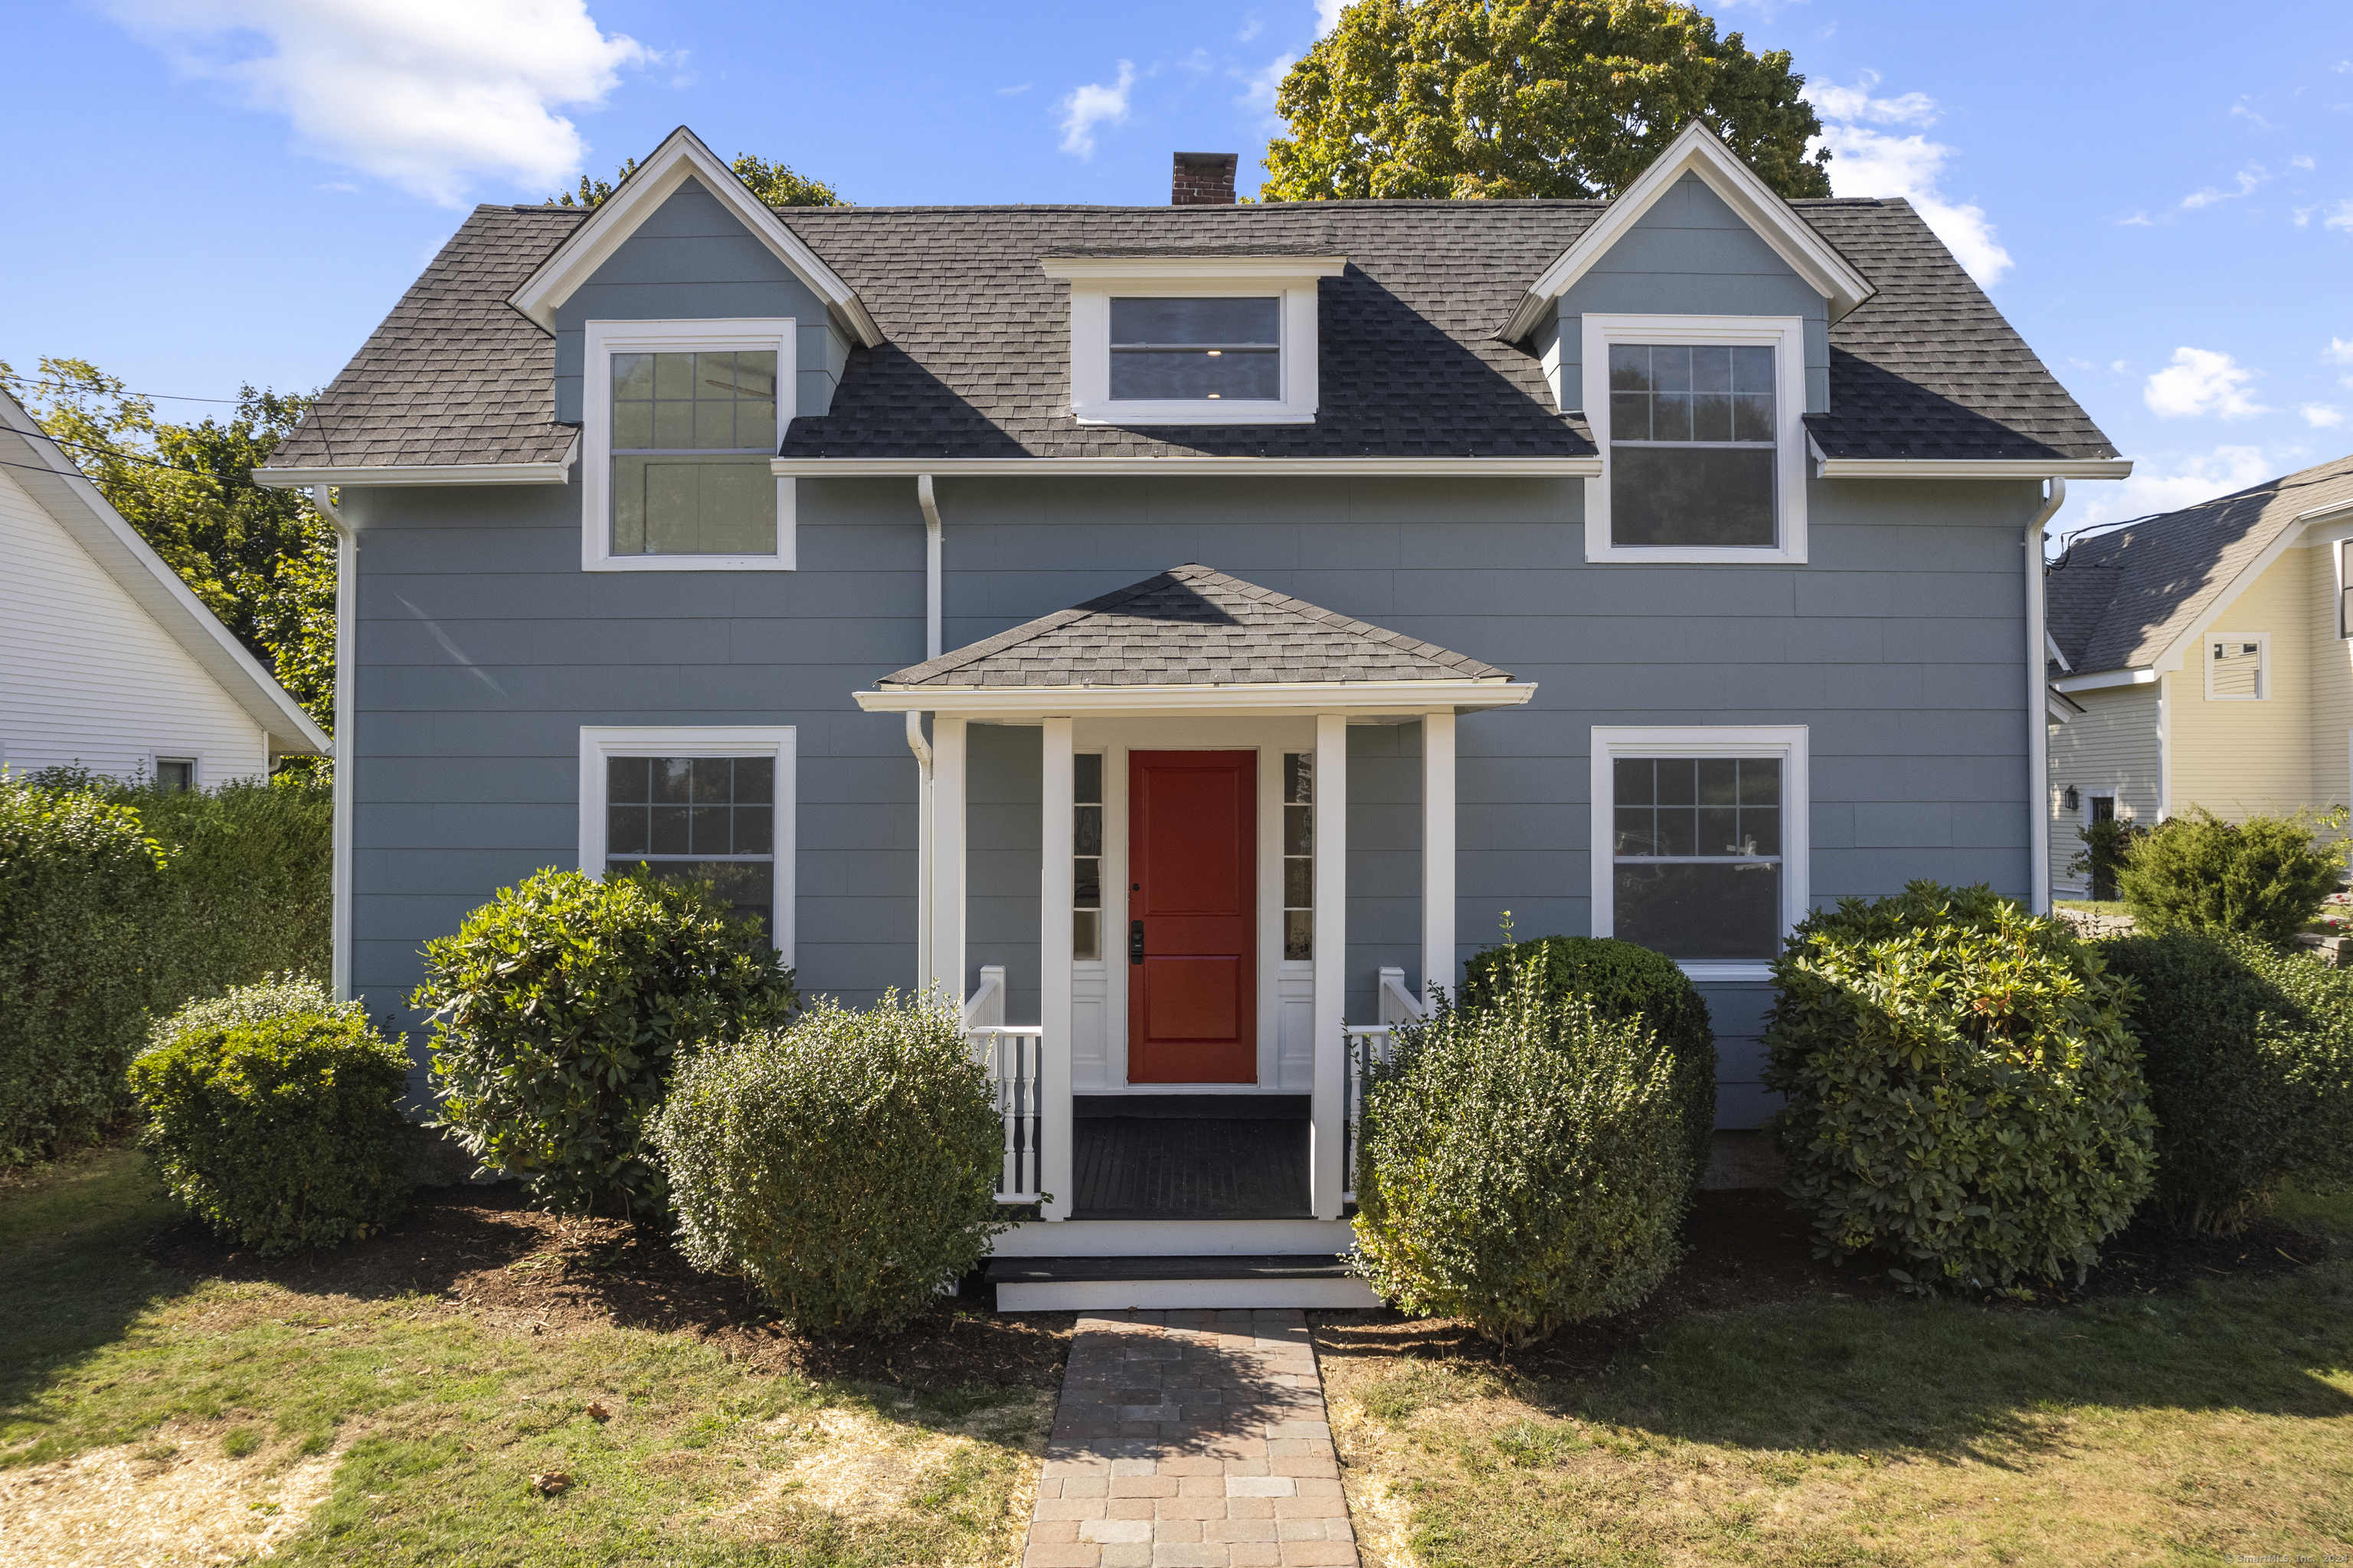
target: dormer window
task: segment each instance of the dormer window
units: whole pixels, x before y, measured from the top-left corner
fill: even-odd
[[[1056,257],[1041,262],[1048,276],[1069,281],[1071,291],[1071,412],[1078,423],[1124,426],[1312,423],[1317,409],[1318,281],[1345,270],[1341,257]]]

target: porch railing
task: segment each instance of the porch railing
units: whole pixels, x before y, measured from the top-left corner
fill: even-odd
[[[1342,1195],[1344,1202],[1356,1202],[1355,1181],[1366,1077],[1373,1065],[1388,1061],[1393,1026],[1384,1023],[1372,1025],[1352,1024],[1344,1026],[1346,1057],[1345,1066]]]
[[[977,1061],[989,1072],[1003,1128],[1003,1159],[997,1184],[997,1198],[1003,1203],[1031,1203],[1042,1201],[1041,1133],[1042,1129],[1041,1070],[1043,1028],[991,1023],[967,1027],[965,1033]]]

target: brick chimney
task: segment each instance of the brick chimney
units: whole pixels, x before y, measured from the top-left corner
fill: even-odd
[[[1229,154],[1178,152],[1174,154],[1171,202],[1173,206],[1234,205],[1238,154]]]

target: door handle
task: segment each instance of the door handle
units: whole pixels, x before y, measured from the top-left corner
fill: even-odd
[[[1131,921],[1130,942],[1130,961],[1132,965],[1142,965],[1145,958],[1145,927],[1142,919]]]

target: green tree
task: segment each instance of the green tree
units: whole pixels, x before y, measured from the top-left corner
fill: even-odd
[[[1620,193],[1693,118],[1705,122],[1775,190],[1789,197],[1829,196],[1826,151],[1808,156],[1805,144],[1821,131],[1787,51],[1750,52],[1738,32],[1719,38],[1714,20],[1691,5],[1654,0],[1357,0],[1283,79],[1276,100],[1291,134],[1269,142],[1262,199],[1597,197]]]
[[[767,162],[747,153],[735,158],[731,166],[734,174],[765,205],[772,207],[838,207],[849,205],[828,185],[797,175],[786,164]],[[614,181],[592,180],[584,173],[575,192],[559,193],[548,198],[547,206],[594,207],[611,196],[618,185],[638,169],[638,162],[631,157],[618,169]]]
[[[335,546],[333,530],[301,492],[263,488],[250,477],[305,416],[315,397],[242,387],[233,417],[184,425],[158,419],[153,401],[84,360],[43,356],[34,377],[20,376],[0,361],[0,380],[20,397],[41,428],[192,590],[260,661],[273,668],[290,693],[322,726],[332,726]]]

